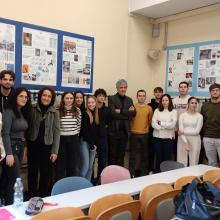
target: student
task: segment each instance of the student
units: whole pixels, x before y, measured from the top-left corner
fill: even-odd
[[[56,110],[54,106],[56,95],[53,89],[49,87],[43,87],[38,93],[38,99],[37,103],[33,105],[29,121],[29,126],[27,138],[28,140],[28,153],[27,157],[28,161],[28,185],[29,193],[30,197],[37,196],[44,197],[50,195],[50,191],[52,164],[56,161],[59,148],[60,132],[60,125],[59,114]]]
[[[4,70],[0,72],[0,85],[1,83],[0,92],[0,112],[3,113],[7,101],[10,96],[12,91],[13,91],[13,87],[15,79],[15,73],[13,71],[9,70]]]
[[[109,140],[110,144],[109,149],[109,164],[119,165],[120,166],[124,166],[124,158],[130,130],[130,121],[135,115],[136,114],[132,99],[130,97],[126,96],[127,86],[127,81],[123,79],[117,81],[116,85],[117,93],[114,95],[109,97],[108,101],[108,105],[110,109],[111,113],[111,119],[109,125]]]
[[[4,162],[4,167],[6,178],[7,183],[4,190],[5,205],[9,205],[13,203],[13,188],[16,178],[20,176],[20,163],[23,158],[25,143],[25,133],[28,127],[28,123],[27,120],[29,115],[31,104],[31,99],[30,94],[26,88],[17,88],[11,94],[6,107],[3,114],[3,120],[2,137],[6,153],[6,159]]]
[[[141,149],[140,154],[141,159],[140,162],[140,176],[142,176],[148,174],[149,164],[148,166],[149,160],[149,130],[151,123],[153,113],[151,107],[145,103],[146,99],[146,91],[144,90],[138,90],[137,93],[137,101],[138,101],[134,106],[136,110],[136,115],[131,121],[131,126],[130,147],[129,169],[132,176],[136,176],[135,171],[135,167],[137,160],[136,156],[137,152],[137,146],[139,143]]]
[[[184,112],[187,110],[187,106],[188,100],[190,96],[188,93],[189,91],[189,84],[187,82],[183,81],[179,83],[179,87],[178,88],[179,92],[179,96],[174,98],[173,101],[174,108],[177,110],[178,116],[178,117]]]
[[[217,153],[220,158],[220,84],[214,83],[209,88],[209,90],[211,97],[210,101],[206,102],[202,105],[201,114],[202,114],[204,119],[203,130],[203,141],[205,149],[205,152],[208,159],[208,164],[212,166],[218,166],[218,164]]]
[[[77,107],[81,110],[81,112],[82,114],[85,110],[85,100],[84,93],[80,91],[75,91],[74,94],[74,103],[76,106]]]
[[[155,87],[154,90],[154,97],[156,98],[151,99],[151,102],[147,104],[150,105],[153,111],[153,112],[158,108],[161,96],[163,95],[163,89],[160,87]]]
[[[153,115],[152,122],[152,126],[154,129],[153,133],[155,150],[156,156],[156,172],[160,172],[160,163],[167,160],[170,160],[171,158],[174,143],[175,133],[175,128],[177,120],[177,112],[173,107],[172,99],[171,99],[170,95],[166,94],[165,94],[161,97],[158,109],[156,109]]]
[[[155,154],[153,142],[153,130],[152,126],[150,126],[149,137],[149,166],[149,170],[151,173],[155,171]],[[154,97],[156,98],[151,99],[151,102],[147,104],[152,108],[153,112],[157,109],[160,101],[160,99],[163,94],[163,89],[160,87],[155,87],[154,90]]]
[[[97,101],[95,96],[89,96],[87,100],[87,102],[86,111],[83,112],[82,119],[82,129],[81,133],[82,139],[80,147],[81,167],[80,172],[81,176],[86,178],[91,181],[91,175],[92,177],[94,159],[95,159],[96,150],[98,146],[99,123],[99,116],[98,112]]]
[[[197,112],[198,103],[199,103],[198,99],[194,97],[190,97],[188,100],[188,106],[187,111],[181,114],[179,118],[178,142],[177,147],[177,161],[184,164],[186,167],[188,163],[188,155],[189,157],[189,166],[195,165],[198,164],[201,146],[201,142],[200,133],[203,123],[203,118],[201,114]]]
[[[57,162],[56,164],[57,170],[57,180],[61,179],[65,177],[73,176],[77,176],[77,160],[79,153],[79,134],[81,126],[81,112],[79,108],[74,105],[74,97],[72,92],[64,92],[61,98],[60,107],[59,105],[60,123],[60,144]]]
[[[97,103],[99,116],[99,131],[98,146],[97,150],[98,160],[98,169],[97,180],[99,180],[100,175],[103,169],[107,166],[108,162],[108,139],[107,135],[108,131],[107,131],[110,118],[110,113],[109,108],[105,106],[105,100],[107,96],[107,94],[105,90],[100,88],[96,90],[94,94],[97,99]]]
[[[174,107],[177,111],[177,123],[176,127],[175,142],[173,150],[173,155],[175,161],[176,159],[177,153],[177,149],[178,131],[178,120],[180,115],[187,110],[187,106],[188,100],[190,96],[188,93],[189,91],[189,84],[187,82],[183,81],[179,83],[179,87],[178,88],[179,92],[179,96],[178,96],[173,99],[173,103]]]

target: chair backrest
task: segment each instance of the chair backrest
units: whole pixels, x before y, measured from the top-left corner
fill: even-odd
[[[147,186],[142,190],[140,194],[141,208],[141,214],[142,218],[143,218],[146,208],[150,200],[154,197],[161,194],[166,192],[174,190],[173,189],[173,188],[170,184],[164,183],[157,183],[155,184],[154,184]]]
[[[185,165],[181,163],[176,161],[166,160],[168,161],[164,161],[160,164],[160,168],[161,172],[163,172],[177,169],[185,167],[183,166]]]
[[[102,173],[101,174],[101,184],[103,184],[115,182],[119,181],[124,180],[130,179],[131,177],[129,170],[123,167],[116,165],[110,165],[103,169]]]
[[[220,188],[220,177],[217,178],[213,181],[212,182],[213,184],[219,188]]]
[[[97,200],[92,203],[89,209],[89,211],[88,215],[94,220],[96,220],[97,216],[104,211],[108,209],[124,203],[133,201],[133,199],[130,195],[126,194],[113,194],[101,198]]]
[[[203,176],[203,181],[208,181],[212,182],[213,181],[217,178],[220,177],[220,169],[215,169],[207,171],[206,171]]]
[[[56,182],[53,186],[52,190],[51,195],[55,195],[59,194],[73,191],[82,189],[91,187],[93,186],[91,182],[85,178],[81,177],[73,176],[75,177],[67,177],[60,180]]]
[[[150,200],[148,206],[147,204],[146,211],[142,219],[145,220],[162,220],[171,219],[174,215],[175,211],[175,207],[173,203],[173,198],[182,190],[171,190],[173,191],[166,192],[155,197]]]
[[[88,216],[84,216],[80,217],[69,218],[66,220],[90,220],[92,219]]]
[[[110,220],[108,219],[115,220],[138,220],[140,208],[140,201],[136,200],[137,201],[132,201],[121,204],[108,209],[99,214],[96,219],[99,220]]]
[[[32,220],[65,220],[70,219],[76,217],[83,217],[84,215],[84,214],[80,208],[68,207],[64,207],[66,208],[58,208],[51,210],[42,212],[39,214],[33,217]]]
[[[183,186],[187,184],[192,182],[192,180],[196,178],[200,181],[202,181],[196,176],[185,176],[183,177],[182,177],[176,180],[175,184],[174,185],[174,189],[182,189]]]

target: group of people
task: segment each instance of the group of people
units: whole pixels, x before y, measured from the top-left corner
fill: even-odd
[[[28,168],[28,192],[30,197],[37,196],[45,197],[50,194],[52,181],[61,179],[65,177],[79,175],[91,180],[93,173],[93,166],[96,154],[98,158],[98,167],[97,180],[105,167],[112,164],[124,166],[124,159],[127,145],[129,141],[129,169],[132,176],[147,175],[150,171],[159,172],[159,166],[162,161],[173,159],[177,155],[177,160],[186,166],[198,164],[201,146],[200,134],[202,129],[203,141],[207,158],[210,165],[217,166],[218,160],[217,153],[220,154],[220,84],[212,84],[210,88],[211,99],[202,105],[200,114],[198,110],[199,100],[188,95],[189,86],[187,82],[180,82],[179,87],[180,95],[172,100],[169,94],[163,94],[163,90],[160,86],[154,89],[154,98],[148,105],[146,101],[146,90],[137,90],[137,101],[134,105],[132,99],[126,95],[128,84],[123,78],[116,83],[117,94],[108,97],[108,107],[105,103],[107,95],[105,89],[97,89],[93,95],[86,96],[80,91],[73,92],[69,91],[63,93],[59,105],[55,106],[56,93],[51,87],[43,87],[38,93],[37,103],[32,104],[30,92],[24,87],[13,88],[15,74],[8,70],[3,70],[0,74],[0,82],[1,86],[0,99],[0,125],[2,125],[2,134],[0,140],[0,156],[2,171],[0,175],[0,196],[6,205],[13,203],[13,186],[17,177],[20,176],[20,166],[23,158],[27,156]],[[137,159],[137,151],[140,145],[140,160]],[[139,161],[139,173],[136,172]],[[55,168],[55,176],[53,171]]]

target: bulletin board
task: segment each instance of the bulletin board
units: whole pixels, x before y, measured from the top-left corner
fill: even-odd
[[[192,44],[188,44],[175,46],[171,46],[167,48],[167,59],[166,78],[166,82],[165,89],[166,87],[166,92],[173,96],[178,96],[178,85],[180,81],[185,81],[189,83],[189,90],[191,95],[201,97],[209,97],[209,86],[214,83],[220,83],[220,40],[215,41],[201,42]]]
[[[80,90],[86,93],[91,93],[93,88],[93,74],[94,52],[94,38],[87,36],[72,33],[44,27],[0,18],[0,71],[4,69],[9,69],[15,71],[16,77],[15,86],[24,86],[32,90],[37,90],[45,86],[49,86],[58,91],[71,91]]]

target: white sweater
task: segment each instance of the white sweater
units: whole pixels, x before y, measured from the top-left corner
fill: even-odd
[[[171,112],[166,109],[162,111],[160,111],[157,109],[156,109],[153,115],[152,122],[152,127],[154,128],[153,135],[155,137],[164,139],[167,138],[171,139],[175,138],[175,128],[177,121],[177,112],[174,108]]]
[[[203,117],[200,113],[196,112],[195,114],[191,114],[187,112],[185,112],[181,114],[179,118],[179,130],[184,132],[184,133],[181,137],[184,143],[187,143],[187,139],[186,136],[195,136],[199,135],[200,132],[202,128],[203,124]]]

